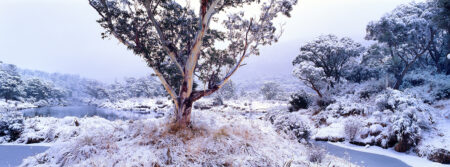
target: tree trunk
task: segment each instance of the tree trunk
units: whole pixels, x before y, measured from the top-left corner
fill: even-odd
[[[185,128],[185,127],[189,126],[190,122],[191,113],[192,109],[192,106],[193,102],[192,102],[189,97],[188,99],[185,99],[184,102],[180,103],[179,102],[179,107],[180,108],[176,109],[176,123],[177,127],[181,128]]]
[[[321,93],[320,94],[320,90],[316,88],[314,84],[311,82],[309,83],[311,84],[314,91],[316,91],[316,92],[321,99],[323,97]]]
[[[393,88],[397,90],[398,90],[402,83],[403,77],[403,75],[400,75],[400,76],[396,78],[396,82]]]
[[[403,70],[401,74],[397,77],[396,78],[396,82],[393,88],[397,90],[398,90],[402,83],[404,77],[408,71],[410,67],[411,67],[414,62],[413,60],[412,62],[408,63],[404,69]]]

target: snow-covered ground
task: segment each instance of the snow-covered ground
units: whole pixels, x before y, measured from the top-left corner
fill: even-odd
[[[277,132],[270,122],[257,119],[248,119],[243,115],[226,112],[215,112],[207,110],[194,110],[192,114],[192,128],[177,131],[172,125],[169,117],[158,119],[146,119],[134,121],[110,121],[100,118],[80,118],[67,117],[63,119],[47,118],[37,118],[28,120],[25,124],[29,130],[25,131],[19,142],[24,138],[28,138],[36,136],[46,136],[45,142],[54,143],[49,150],[34,157],[27,158],[21,166],[51,166],[55,165],[72,166],[96,166],[100,165],[113,166],[134,166],[150,166],[154,165],[163,166],[228,166],[282,166],[288,164],[292,166],[309,166],[313,165],[324,166],[356,166],[335,156],[325,155],[321,163],[313,163],[309,161],[309,146],[299,143],[295,140],[291,140],[286,134]]]
[[[6,102],[5,100],[1,99],[0,100],[0,112],[4,111],[21,110],[21,109],[34,108],[38,106],[36,105],[31,103],[25,102],[16,101],[10,100]]]
[[[372,89],[377,89],[374,83],[368,84],[348,84],[346,89],[343,89],[341,94],[334,97],[335,101],[324,110],[314,107],[291,113],[287,112],[289,105],[287,101],[271,100],[264,100],[260,98],[240,98],[236,100],[226,100],[222,106],[213,106],[213,98],[208,98],[202,99],[194,104],[194,108],[203,111],[211,111],[228,115],[240,115],[248,118],[255,119],[268,120],[267,117],[288,117],[290,122],[299,123],[306,126],[310,131],[312,139],[316,139],[334,141],[349,141],[345,128],[347,122],[354,122],[360,127],[356,135],[353,143],[361,145],[378,145],[386,148],[395,146],[390,143],[394,134],[393,127],[396,122],[395,118],[396,114],[408,111],[414,113],[416,121],[413,126],[420,126],[420,130],[416,132],[420,139],[415,146],[406,153],[398,153],[401,154],[417,155],[423,157],[429,156],[439,149],[446,149],[450,148],[449,142],[450,138],[449,114],[450,104],[449,100],[439,100],[430,105],[418,100],[417,95],[389,89],[376,92]],[[103,107],[126,110],[148,111],[153,110],[162,110],[171,114],[172,105],[168,99],[159,99],[133,99],[123,100],[116,102],[96,102],[98,106]],[[379,111],[379,104],[386,104],[393,106],[396,113],[385,110]],[[368,91],[371,97],[367,99],[361,99],[360,95]],[[409,92],[419,92],[422,87],[408,88]],[[293,123],[279,123],[286,127]]]

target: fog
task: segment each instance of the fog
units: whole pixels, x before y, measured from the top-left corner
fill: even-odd
[[[104,30],[95,22],[98,18],[97,13],[88,4],[87,0],[42,0],[38,2],[34,0],[1,0],[0,5],[0,61],[16,65],[22,68],[42,70],[43,71],[75,74],[108,82],[120,79],[127,76],[143,76],[152,72],[143,60],[128,50],[115,39],[101,40],[100,33]],[[378,19],[385,13],[393,9],[400,4],[409,2],[409,0],[300,0],[292,14],[292,18],[281,20],[285,23],[284,33],[279,42],[271,46],[262,47],[260,56],[245,60],[247,65],[240,69],[234,78],[285,75],[290,75],[292,68],[291,62],[297,54],[299,48],[303,43],[323,34],[335,34],[340,37],[347,36],[364,44],[369,44],[364,39],[367,22]]]

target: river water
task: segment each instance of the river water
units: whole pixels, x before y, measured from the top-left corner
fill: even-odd
[[[322,147],[326,149],[326,151],[330,154],[350,161],[351,162],[360,166],[371,167],[409,167],[409,165],[398,159],[383,155],[364,152],[354,150],[345,148],[331,144],[327,142],[314,142],[314,144]]]
[[[27,157],[35,155],[39,153],[43,152],[49,148],[50,147],[42,146],[36,146],[16,145],[0,145],[0,167],[7,167],[11,166],[12,167],[20,165],[23,159]]]

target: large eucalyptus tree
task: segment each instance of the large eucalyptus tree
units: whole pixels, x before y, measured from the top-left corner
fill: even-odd
[[[136,54],[144,58],[148,65],[159,78],[165,89],[171,97],[175,107],[175,119],[177,126],[186,127],[190,122],[190,115],[193,102],[220,89],[239,68],[246,57],[259,54],[259,46],[272,44],[277,41],[282,31],[276,28],[274,20],[277,16],[282,14],[289,17],[291,11],[297,0],[243,0],[201,0],[197,2],[169,0],[89,0],[90,5],[96,10],[101,17],[97,22],[107,31],[101,34],[103,38],[112,36],[116,38]],[[204,88],[196,91],[194,81],[203,82]]]

